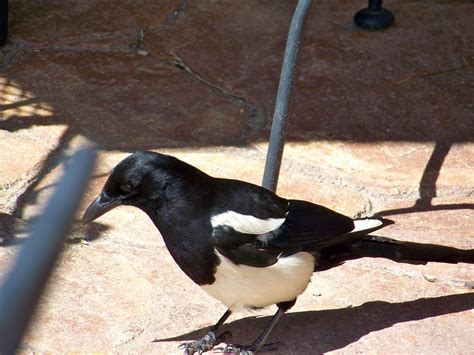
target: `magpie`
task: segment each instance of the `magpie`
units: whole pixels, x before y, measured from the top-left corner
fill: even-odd
[[[462,250],[445,246],[405,242],[367,235],[394,222],[380,217],[353,219],[322,206],[305,201],[285,199],[264,188],[243,181],[212,177],[175,157],[148,151],[139,151],[127,157],[114,167],[100,194],[85,211],[82,220],[85,225],[119,205],[128,205],[137,207],[147,214],[160,232],[171,255],[183,272],[207,293],[225,305],[228,310],[202,339],[181,344],[185,354],[201,353],[212,349],[218,341],[217,330],[234,311],[244,308],[260,308],[276,304],[278,310],[255,341],[250,346],[228,345],[223,351],[246,355],[253,354],[262,349],[271,330],[287,310],[294,305],[298,296],[305,291],[314,271],[326,270],[342,264],[347,260],[365,257],[383,257],[399,262],[425,264],[430,261],[451,263],[474,262],[474,250]]]

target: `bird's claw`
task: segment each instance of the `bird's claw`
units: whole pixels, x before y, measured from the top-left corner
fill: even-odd
[[[267,352],[271,352],[277,350],[281,342],[274,342],[263,345],[259,350],[255,345],[247,346],[243,346],[232,344],[230,344],[224,347],[215,348],[214,351],[220,353],[226,354],[245,355],[253,355],[260,351]]]
[[[245,355],[253,355],[255,354],[255,350],[250,346],[243,346],[231,344],[224,347],[220,347],[215,349],[214,348],[215,352],[226,354]]]
[[[213,349],[214,345],[222,341],[228,336],[233,334],[227,331],[221,334],[217,338],[213,331],[209,331],[202,339],[196,341],[188,342],[183,343],[178,346],[178,349],[184,350],[184,355],[191,355],[196,353],[201,354],[205,352]]]
[[[206,342],[201,339],[202,340],[183,343],[178,346],[178,349],[184,350],[184,355],[191,355],[196,353],[201,354],[212,349],[214,344]]]

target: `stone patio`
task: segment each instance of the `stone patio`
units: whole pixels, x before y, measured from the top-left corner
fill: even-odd
[[[216,176],[235,178],[260,184],[286,38],[295,5],[294,1],[133,1],[100,2],[87,0],[42,2],[11,0],[10,42],[0,50],[0,258],[0,278],[4,278],[36,216],[40,214],[61,173],[61,160],[91,141],[100,147],[97,166],[79,214],[101,189],[111,168],[132,151],[146,149],[172,154]],[[299,60],[278,194],[286,197],[307,199],[355,217],[380,213],[396,221],[379,235],[400,239],[474,249],[474,26],[472,1],[384,1],[384,5],[395,13],[396,26],[382,32],[365,32],[352,25],[352,16],[366,1],[315,1],[308,20]],[[159,233],[142,212],[124,206],[105,215],[86,229],[76,224],[20,349],[22,353],[58,353],[81,352],[180,354],[176,347],[183,341],[200,337],[226,310],[185,277],[168,254]],[[473,354],[474,320],[474,266],[466,264],[414,266],[376,259],[351,261],[338,268],[314,275],[310,286],[269,337],[280,344],[275,354],[382,354]],[[251,342],[275,309],[234,314],[222,330],[231,330],[234,342]]]

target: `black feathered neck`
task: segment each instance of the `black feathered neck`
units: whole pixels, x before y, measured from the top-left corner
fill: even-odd
[[[131,156],[129,161],[123,161],[125,168],[141,171],[142,175],[137,193],[133,198],[128,200],[127,203],[141,209],[148,215],[160,232],[170,253],[182,270],[195,282],[199,284],[206,284],[214,282],[213,271],[218,261],[209,238],[210,232],[210,211],[215,199],[214,179],[196,168],[173,157],[151,152],[142,152],[135,157]]]

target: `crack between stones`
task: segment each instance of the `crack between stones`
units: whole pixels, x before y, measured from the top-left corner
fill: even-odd
[[[161,24],[157,26],[149,28],[147,26],[140,29],[138,33],[137,37],[129,46],[132,50],[137,52],[139,54],[144,55],[148,55],[148,53],[143,47],[143,41],[144,43],[146,33],[153,32],[157,33],[159,32],[168,30],[171,24],[173,24],[184,11],[188,3],[188,0],[182,0],[172,12],[173,13],[169,14]]]
[[[250,112],[250,119],[248,125],[249,131],[247,134],[243,134],[247,139],[266,126],[267,121],[265,117],[264,111],[255,104],[243,97],[233,93],[213,83],[209,80],[205,78],[196,70],[187,65],[177,53],[170,49],[170,53],[172,57],[171,65],[192,76],[194,79],[207,86],[213,91],[230,100],[234,104]]]
[[[156,28],[157,31],[166,30],[172,23],[176,21],[179,16],[183,13],[188,3],[188,0],[182,0],[169,16],[168,15],[162,24]]]
[[[141,27],[134,39],[124,48],[113,49],[105,47],[101,48],[90,48],[84,47],[84,45],[99,42],[105,40],[116,39],[125,36],[130,35],[135,32],[130,30],[122,32],[113,32],[94,34],[87,38],[78,40],[76,43],[74,39],[69,40],[68,43],[61,45],[46,45],[39,43],[33,43],[22,39],[18,37],[13,37],[10,41],[10,46],[2,50],[5,55],[4,63],[0,65],[2,70],[11,63],[14,57],[21,51],[50,51],[65,52],[88,53],[115,53],[124,54],[137,53],[141,55],[149,54],[142,47],[146,33],[150,31],[155,31],[157,32],[168,29],[171,24],[176,21],[180,14],[184,12],[189,0],[182,0],[169,16],[168,14],[163,23],[153,28]]]
[[[33,167],[28,170],[26,174],[15,181],[10,187],[9,191],[1,197],[4,202],[0,210],[19,219],[23,219],[24,208],[27,202],[28,195],[46,175],[50,173],[54,168],[60,164],[62,156],[66,150],[69,143],[74,134],[71,130],[68,129],[64,131],[57,144],[52,147],[47,156],[37,162]],[[64,161],[68,160],[66,155]]]
[[[18,198],[24,194],[29,188],[33,182],[37,180],[43,164],[45,162],[40,161],[31,168],[25,175],[4,187],[4,192],[1,197],[0,213],[5,213],[19,218],[21,217],[15,216],[17,208],[17,204]]]

